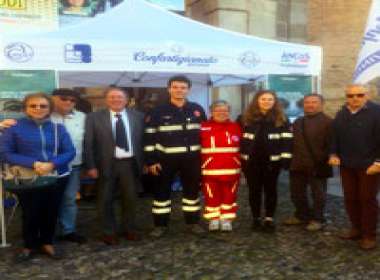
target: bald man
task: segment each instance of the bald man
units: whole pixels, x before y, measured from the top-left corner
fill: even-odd
[[[380,168],[380,106],[374,103],[369,100],[369,91],[366,86],[358,84],[348,85],[345,91],[346,97],[346,103],[337,114],[333,123],[333,132],[331,152],[329,163],[335,166],[339,166],[344,196],[346,210],[349,218],[352,225],[351,229],[345,231],[340,234],[340,238],[348,240],[359,240],[359,245],[362,249],[367,250],[372,249],[376,247],[376,233],[378,206],[377,199],[378,183]]]

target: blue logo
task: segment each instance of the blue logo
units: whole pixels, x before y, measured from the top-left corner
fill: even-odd
[[[283,52],[281,59],[281,65],[287,67],[307,67],[309,63],[310,59],[310,57],[309,53],[289,52]]]
[[[163,52],[156,54],[152,55],[148,54],[144,51],[134,53],[133,57],[134,61],[139,62],[148,62],[153,65],[164,63],[172,63],[178,66],[182,66],[183,64],[189,66],[208,66],[211,64],[217,63],[218,59],[212,56],[206,57],[201,57],[189,56],[177,54],[173,55],[169,55]]]
[[[31,60],[34,55],[34,52],[32,47],[27,44],[20,42],[16,42],[8,45],[4,48],[4,55],[10,60],[19,63],[23,63],[28,61]]]
[[[376,18],[377,24],[373,26],[369,29],[367,30],[363,38],[362,46],[363,44],[364,46],[366,42],[369,42],[378,43],[380,39],[380,16]]]
[[[376,64],[380,63],[380,51],[377,51],[364,58],[358,65],[354,74],[354,80],[355,80],[364,72]]]
[[[91,63],[92,59],[91,46],[87,44],[66,44],[64,48],[64,54],[65,62],[68,63]]]
[[[242,65],[248,68],[253,68],[260,64],[261,60],[260,58],[255,52],[251,51],[247,51],[240,55],[239,60]]]

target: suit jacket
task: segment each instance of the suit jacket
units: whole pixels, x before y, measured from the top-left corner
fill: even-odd
[[[105,177],[111,176],[112,161],[114,157],[115,149],[115,143],[112,130],[110,111],[107,109],[91,113],[86,117],[84,144],[84,164],[87,169],[98,168],[100,176]],[[133,109],[126,109],[128,117],[130,129],[133,152],[137,162],[139,172],[141,172],[143,164],[143,150],[142,141],[144,126],[143,114]]]

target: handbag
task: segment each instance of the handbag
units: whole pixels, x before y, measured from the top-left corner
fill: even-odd
[[[305,144],[311,156],[312,160],[314,164],[314,168],[313,175],[319,178],[328,178],[333,176],[333,170],[331,166],[327,164],[327,158],[326,161],[318,161],[313,150],[311,146],[308,138],[305,131],[305,126],[304,117],[302,120],[302,132]]]
[[[58,179],[58,175],[57,171],[52,172],[46,175],[38,175],[34,169],[29,168],[18,165],[14,165],[4,164],[4,172],[3,183],[5,190],[12,192],[41,189],[55,184]],[[55,128],[55,145],[54,156],[57,156],[58,152],[58,137],[57,124],[54,124]]]

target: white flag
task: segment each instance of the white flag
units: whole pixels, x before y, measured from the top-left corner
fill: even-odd
[[[375,78],[380,76],[380,0],[373,0],[369,15],[365,32],[362,43],[362,48],[359,54],[358,60],[355,71],[354,76],[354,83],[366,83]]]

